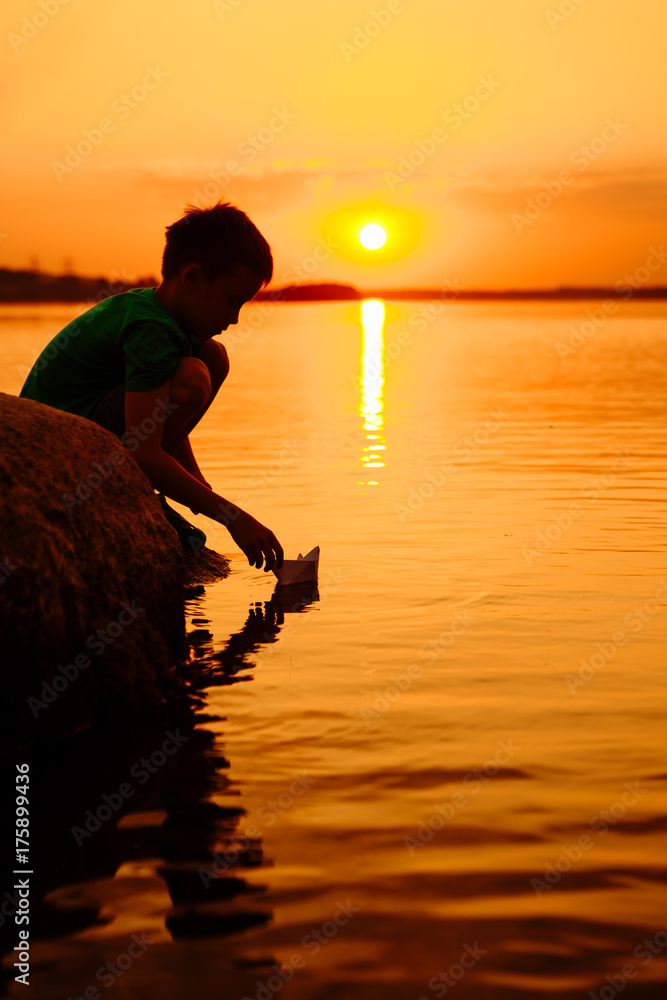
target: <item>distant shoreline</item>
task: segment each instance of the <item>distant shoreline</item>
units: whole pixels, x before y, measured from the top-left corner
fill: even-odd
[[[667,286],[633,288],[626,284],[622,288],[566,286],[548,289],[504,289],[500,290],[411,288],[358,290],[355,286],[332,282],[296,285],[260,291],[254,301],[287,302],[305,302],[360,301],[370,298],[379,298],[387,300],[440,300],[446,302],[469,301],[571,301],[591,299],[652,300],[667,299]],[[156,287],[160,281],[153,276],[142,276],[132,283],[111,280],[103,276],[92,278],[71,274],[55,275],[38,271],[0,269],[0,304],[85,302],[93,305],[107,297],[135,287]]]

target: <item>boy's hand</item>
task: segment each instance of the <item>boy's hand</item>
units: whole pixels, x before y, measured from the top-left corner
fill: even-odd
[[[128,432],[128,437],[124,442],[155,489],[172,499],[225,525],[236,543],[246,556],[250,565],[260,569],[266,561],[265,572],[282,566],[284,557],[282,548],[273,533],[250,515],[211,490],[195,460],[188,442],[183,442],[173,455],[162,448],[163,425],[153,420],[154,428],[153,434],[142,434],[141,438]],[[156,403],[166,404],[170,383],[166,382],[163,386],[149,392],[125,392],[125,416],[126,426],[133,429],[142,426],[142,420],[151,415]]]
[[[232,538],[247,557],[250,565],[258,568],[262,567],[263,558],[266,558],[265,573],[283,565],[284,552],[274,533],[264,526],[249,514],[237,508],[239,514],[227,526]]]

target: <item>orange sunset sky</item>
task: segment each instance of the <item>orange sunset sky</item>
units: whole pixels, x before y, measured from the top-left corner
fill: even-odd
[[[275,249],[275,284],[298,280],[350,282],[363,287],[527,287],[612,284],[641,266],[666,237],[665,127],[667,5],[661,0],[339,0],[320,4],[309,0],[113,0],[14,0],[2,6],[3,149],[0,266],[19,268],[37,258],[41,269],[60,271],[67,256],[78,273],[136,276],[158,272],[164,231],[190,201],[230,200],[248,212]],[[389,239],[380,252],[362,249],[357,232],[366,221],[384,224]],[[667,263],[663,263],[647,284],[667,284]]]

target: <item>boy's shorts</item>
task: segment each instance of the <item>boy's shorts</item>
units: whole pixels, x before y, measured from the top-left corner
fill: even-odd
[[[125,433],[125,419],[124,408],[125,386],[124,382],[112,388],[99,402],[89,419],[120,437]]]

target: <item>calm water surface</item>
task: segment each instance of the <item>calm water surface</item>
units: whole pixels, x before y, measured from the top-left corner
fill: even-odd
[[[599,303],[448,305],[423,313],[420,303],[280,305],[268,316],[251,307],[237,330],[226,332],[232,372],[192,443],[210,483],[274,530],[289,557],[321,545],[319,584],[279,595],[274,576],[250,568],[226,531],[197,516],[213,547],[231,556],[233,574],[188,603],[189,630],[205,684],[204,730],[216,735],[212,758],[228,764],[209,797],[226,817],[200,851],[180,859],[159,848],[166,811],[150,806],[124,816],[120,825],[134,837],[112,877],[91,876],[53,891],[54,906],[93,900],[104,922],[36,943],[33,995],[54,1000],[96,983],[96,970],[145,930],[155,943],[112,986],[126,997],[299,998],[508,1000],[512,998],[664,997],[667,984],[667,765],[665,761],[667,538],[667,305],[627,303],[589,338],[573,335]],[[81,307],[49,305],[2,308],[3,391],[17,393],[37,352]],[[200,899],[184,902],[173,889],[180,871],[201,884]],[[243,916],[247,927],[229,934],[228,915]],[[236,879],[257,892],[219,892]],[[216,865],[222,878],[202,880],[198,870]],[[179,933],[190,919],[202,932]]]

